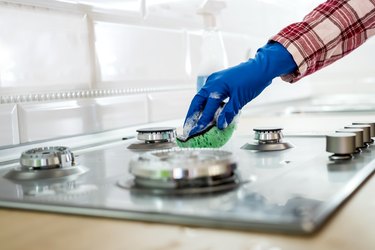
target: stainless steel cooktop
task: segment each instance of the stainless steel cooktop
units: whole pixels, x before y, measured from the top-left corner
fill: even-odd
[[[168,132],[167,136],[160,134],[153,129],[140,131],[152,133],[150,143],[167,143],[162,146],[157,144],[155,152],[149,144],[141,150],[132,150],[130,146],[135,144],[138,149],[139,140],[135,138],[121,140],[121,134],[117,142],[104,144],[80,154],[75,154],[66,147],[46,147],[29,150],[23,153],[19,164],[4,163],[0,171],[0,206],[5,207],[118,218],[124,219],[212,227],[259,230],[304,234],[312,233],[321,227],[324,223],[375,169],[375,147],[363,133],[358,133],[364,141],[356,144],[357,134],[349,131],[328,136],[316,134],[312,136],[296,135],[282,136],[281,128],[255,128],[255,135],[235,135],[222,149],[177,149],[173,143],[175,131],[165,127],[163,133]]]

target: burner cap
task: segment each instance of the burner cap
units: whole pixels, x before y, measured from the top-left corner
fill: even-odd
[[[172,132],[176,129],[172,127],[151,127],[149,128],[143,128],[136,130],[136,132],[141,133],[147,133],[164,132],[168,132],[172,131]]]
[[[20,160],[21,166],[28,169],[33,169],[37,170],[42,169],[50,169],[59,168],[70,167],[74,166],[74,156],[70,149],[66,147],[60,146],[56,146],[54,147],[43,147],[31,149],[26,151],[22,153]]]
[[[5,177],[14,181],[36,181],[54,178],[67,178],[72,179],[79,175],[83,174],[89,170],[82,166],[76,164],[74,156],[68,147],[56,146],[54,147],[41,147],[28,150],[22,153],[20,160],[20,165],[9,171],[4,177]]]
[[[282,142],[283,135],[282,132],[283,129],[279,127],[257,127],[259,128],[254,128],[253,131],[255,132],[254,137],[255,143],[247,143],[240,148],[243,149],[248,150],[263,151],[275,151],[288,149],[293,147],[290,143],[286,142]]]
[[[283,130],[283,128],[277,127],[256,127],[258,128],[254,128],[253,131],[258,132],[277,132]]]
[[[151,143],[158,142],[170,142],[176,138],[176,128],[170,127],[153,127],[149,128],[144,128],[136,130],[138,133],[137,138],[140,140]]]
[[[165,181],[166,180],[191,180],[199,178],[204,178],[224,176],[229,176],[233,174],[236,164],[232,158],[232,153],[227,151],[211,149],[185,149],[173,148],[175,149],[155,151],[142,154],[138,156],[130,162],[130,167],[129,171],[137,178],[141,178],[148,179]]]
[[[263,127],[259,128],[255,128],[253,129],[255,132],[254,139],[259,141],[261,143],[279,143],[281,140],[283,136],[281,131],[282,129],[283,128],[273,127]]]
[[[119,186],[129,189],[134,192],[148,193],[166,195],[188,195],[209,193],[227,191],[238,187],[242,182],[237,174],[236,167],[237,166],[232,157],[232,153],[227,151],[211,149],[172,148],[174,149],[154,151],[139,155],[131,161],[129,171],[135,178],[131,180],[123,180],[118,182]]]

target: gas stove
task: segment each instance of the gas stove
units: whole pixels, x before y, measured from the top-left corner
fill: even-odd
[[[339,207],[371,174],[375,168],[375,148],[371,139],[375,132],[375,123],[363,122],[333,131],[329,135],[321,134],[291,134],[283,135],[283,127],[266,127],[256,128],[249,134],[235,134],[225,146],[219,149],[179,149],[174,142],[176,131],[173,127],[157,127],[137,129],[138,136],[123,137],[119,135],[118,140],[105,143],[99,147],[93,147],[77,153],[66,146],[51,146],[31,148],[20,154],[19,162],[3,162],[0,169],[0,206],[4,207],[108,217],[124,219],[212,227],[274,231],[287,233],[308,234],[317,231]]]

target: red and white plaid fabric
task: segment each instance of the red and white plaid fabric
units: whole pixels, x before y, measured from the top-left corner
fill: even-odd
[[[304,77],[311,74],[345,56],[365,42],[367,39],[375,34],[375,0],[329,0],[320,5],[307,15],[302,22],[292,24],[286,27],[270,40],[280,42],[291,54],[299,69],[292,74],[282,76],[283,81],[295,82]]]

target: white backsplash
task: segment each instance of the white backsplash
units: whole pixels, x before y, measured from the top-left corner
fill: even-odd
[[[148,94],[149,106],[149,122],[158,122],[168,120],[172,120],[178,118],[183,118],[183,114],[184,116],[188,110],[191,99],[194,97],[195,91],[194,89],[192,90],[181,91],[167,92],[157,92]]]
[[[29,103],[19,104],[18,110],[20,125],[20,139],[21,143],[82,134],[91,133],[121,128],[128,126],[133,126],[139,124],[143,124],[148,122],[147,97],[145,94],[134,95],[73,100],[37,103]]]
[[[160,29],[130,25],[96,22],[95,25],[95,33],[96,39],[95,44],[98,60],[98,85],[105,88],[109,86],[123,85],[125,83],[127,87],[154,87],[156,86],[186,84],[189,76],[186,71],[186,37],[182,31]]]
[[[148,117],[148,109],[147,94],[137,94],[133,95],[122,96],[114,97],[95,98],[96,108],[96,116],[95,120],[99,122],[98,131],[108,130],[121,128],[123,127],[132,126],[149,122]]]
[[[62,101],[48,103],[31,103],[19,104],[19,123],[20,139],[21,143],[50,139],[54,137],[62,137],[87,133],[97,132],[98,122],[96,119],[95,102],[90,99]]]
[[[84,14],[74,14],[47,10],[39,8],[21,7],[0,5],[0,81],[1,93],[9,93],[30,91],[35,92],[48,89],[53,89],[58,90],[72,88],[86,88],[90,87],[91,75],[90,60],[88,44],[88,38],[87,21]]]
[[[340,94],[366,94],[375,93],[375,61],[372,56],[375,55],[375,37],[371,38],[364,44],[350,54],[331,65],[323,69],[314,75],[308,76],[308,80],[314,83],[313,94],[319,96],[319,95]]]
[[[19,138],[18,127],[17,104],[3,104],[1,105],[0,106],[0,146],[10,145],[14,144],[18,144],[20,142]]]

